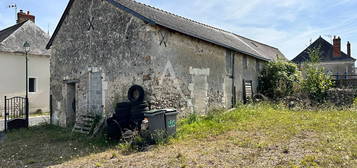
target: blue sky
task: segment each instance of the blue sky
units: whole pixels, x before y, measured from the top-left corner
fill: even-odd
[[[331,43],[333,35],[339,35],[342,39],[342,50],[345,51],[347,41],[352,42],[352,55],[357,56],[357,32],[357,0],[248,0],[148,0],[137,0],[139,1],[185,17],[207,24],[230,31],[235,33],[273,46],[279,48],[290,60],[294,57],[310,44],[311,40],[317,39],[320,35]],[[0,30],[16,23],[14,9],[9,9],[8,5],[17,3],[18,9],[29,10],[32,14],[36,15],[36,22],[43,30],[53,32],[69,0],[0,0]]]

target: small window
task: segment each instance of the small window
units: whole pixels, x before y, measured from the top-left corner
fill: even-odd
[[[243,56],[243,65],[244,69],[247,69],[248,67],[248,61],[247,56]]]
[[[36,78],[29,78],[29,92],[33,92],[31,93],[37,92],[36,84],[37,84]]]

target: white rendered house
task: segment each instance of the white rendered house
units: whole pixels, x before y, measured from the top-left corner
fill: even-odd
[[[30,113],[41,111],[44,112],[49,112],[49,93],[50,71],[49,65],[50,59],[50,51],[45,49],[45,47],[50,37],[34,23],[34,17],[28,13],[23,13],[21,10],[18,14],[18,19],[17,24],[6,29],[0,30],[0,116],[3,116],[4,106],[4,97],[7,96],[8,98],[16,96],[20,96],[24,97],[26,93],[26,59],[23,44],[27,41],[30,45],[30,51],[28,54],[28,65],[29,77],[28,75]]]

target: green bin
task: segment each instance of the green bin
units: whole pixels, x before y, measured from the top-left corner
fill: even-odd
[[[144,116],[148,119],[149,124],[149,128],[148,130],[152,133],[159,132],[161,129],[161,131],[165,131],[165,111],[163,110],[150,110],[152,111],[148,111],[144,112]]]
[[[165,112],[165,123],[166,131],[168,136],[172,136],[172,135],[176,134],[177,118],[177,116],[178,112],[176,110],[172,109],[166,109]]]

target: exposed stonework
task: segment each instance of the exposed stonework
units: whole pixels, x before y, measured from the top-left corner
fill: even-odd
[[[355,89],[330,89],[328,92],[328,100],[329,102],[338,106],[349,106],[353,104],[354,98],[356,98],[357,96],[357,90]]]
[[[116,103],[126,101],[128,89],[135,84],[143,86],[146,93],[145,100],[149,102],[152,108],[177,108],[181,116],[196,112],[200,114],[206,114],[209,110],[217,108],[229,108],[233,105],[231,101],[234,94],[232,87],[236,87],[236,98],[241,101],[242,93],[242,79],[253,80],[255,85],[257,79],[256,58],[248,56],[248,68],[243,70],[242,61],[243,54],[233,54],[235,58],[234,67],[230,67],[234,72],[234,76],[228,77],[226,67],[226,57],[227,49],[156,25],[151,25],[127,12],[113,6],[106,1],[92,0],[88,1],[82,0],[76,0],[68,14],[52,45],[51,72],[52,79],[51,84],[51,91],[54,101],[54,120],[61,125],[68,125],[62,121],[66,114],[65,92],[66,86],[65,78],[76,81],[77,113],[93,109],[93,104],[97,107],[103,107],[102,115],[111,115]],[[98,68],[102,75],[102,84],[95,85],[103,88],[91,93],[93,87],[88,84],[87,76],[89,66]],[[96,97],[95,101],[91,101],[92,93]]]

